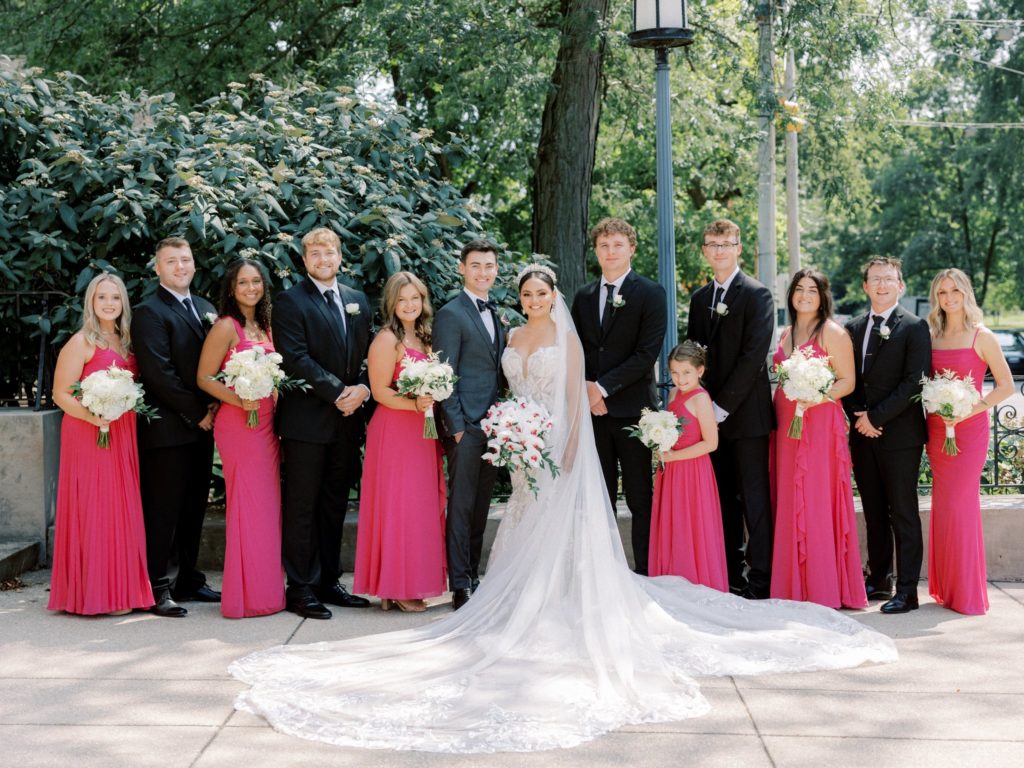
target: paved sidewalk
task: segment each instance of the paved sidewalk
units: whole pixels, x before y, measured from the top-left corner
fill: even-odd
[[[533,766],[671,768],[710,766],[822,766],[1019,768],[1024,765],[1024,583],[990,584],[991,613],[985,617],[964,617],[930,604],[904,616],[881,616],[874,607],[854,616],[897,639],[901,658],[897,664],[831,672],[701,680],[713,710],[706,716],[677,723],[627,727],[575,749],[540,753],[458,756],[346,749],[291,738],[274,732],[259,718],[233,710],[233,696],[244,687],[226,675],[230,660],[273,644],[337,639],[410,626],[447,615],[448,605],[438,605],[425,614],[339,609],[331,622],[304,621],[291,614],[235,621],[221,619],[217,605],[189,604],[190,616],[178,621],[139,613],[123,617],[82,618],[46,612],[48,570],[23,575],[27,588],[0,593],[0,765],[12,768],[54,766],[80,768],[190,768],[320,766],[424,766]]]

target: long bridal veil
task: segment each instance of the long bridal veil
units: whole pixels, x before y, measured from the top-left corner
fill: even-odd
[[[236,707],[261,715],[283,733],[340,745],[459,753],[536,750],[573,746],[624,724],[676,720],[700,715],[709,708],[693,677],[842,668],[897,659],[892,640],[837,612],[811,604],[782,601],[748,601],[673,577],[643,578],[629,571],[597,459],[584,380],[582,351],[564,301],[555,296],[556,346],[531,355],[528,361],[506,358],[505,368],[514,393],[543,401],[554,417],[551,452],[562,469],[557,477],[540,473],[536,498],[518,483],[516,523],[502,531],[502,547],[493,553],[482,585],[463,609],[415,629],[337,642],[275,647],[232,663],[230,673],[252,687],[238,696]]]

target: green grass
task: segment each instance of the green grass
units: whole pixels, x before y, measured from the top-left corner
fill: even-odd
[[[1024,328],[1024,311],[1020,310],[997,313],[991,312],[985,312],[985,320],[986,324],[995,329],[1019,329]]]

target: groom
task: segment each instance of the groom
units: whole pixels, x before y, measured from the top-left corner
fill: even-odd
[[[497,246],[485,240],[472,240],[461,249],[458,269],[464,284],[463,291],[438,311],[433,324],[433,350],[451,365],[457,378],[452,395],[439,404],[448,461],[449,493],[446,528],[447,566],[453,606],[456,611],[467,602],[479,583],[479,567],[491,493],[496,477],[496,468],[482,459],[487,440],[479,424],[490,406],[498,399],[501,356],[506,338],[497,316],[496,304],[487,296],[497,277]]]
[[[571,313],[584,350],[587,389],[597,450],[612,508],[616,507],[620,464],[622,469],[622,487],[632,518],[632,546],[636,574],[647,575],[652,501],[651,451],[638,438],[630,436],[629,430],[638,423],[643,408],[658,408],[653,369],[666,332],[667,306],[664,288],[631,270],[631,260],[636,251],[637,239],[635,229],[623,219],[607,218],[600,221],[590,233],[603,276],[579,290],[574,299]]]

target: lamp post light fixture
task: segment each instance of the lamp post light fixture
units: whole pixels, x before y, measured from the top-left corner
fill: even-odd
[[[674,225],[674,202],[668,49],[693,43],[694,33],[688,26],[687,5],[686,0],[633,0],[633,30],[629,35],[629,45],[639,48],[651,48],[655,50],[656,108],[656,183],[659,281],[666,291],[668,321],[659,361],[659,386],[666,404],[671,381],[668,366],[668,358],[678,339],[678,318],[677,314]]]

